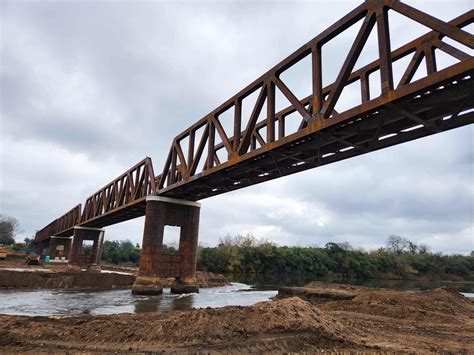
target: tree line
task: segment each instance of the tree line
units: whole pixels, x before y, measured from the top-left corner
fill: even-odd
[[[428,246],[415,243],[399,236],[393,235],[388,238],[386,246],[375,251],[365,251],[361,249],[355,249],[348,243],[328,243],[323,247],[278,246],[273,243],[249,236],[223,237],[217,247],[201,247],[198,262],[198,269],[222,273],[281,274],[305,274],[320,278],[331,276],[338,276],[348,278],[399,277],[403,278],[416,276],[429,277],[474,280],[474,255],[469,256],[457,255],[444,255],[440,253],[431,253]]]

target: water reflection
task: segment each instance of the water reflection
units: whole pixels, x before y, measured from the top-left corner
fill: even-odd
[[[160,308],[162,297],[160,296],[151,297],[145,296],[135,296],[134,305],[134,312],[136,313],[151,312],[157,312]]]
[[[176,297],[172,298],[172,309],[179,310],[184,310],[193,308],[194,301],[194,297],[198,294],[187,294],[177,295]]]

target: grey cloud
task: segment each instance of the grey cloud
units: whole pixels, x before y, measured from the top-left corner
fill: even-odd
[[[146,155],[151,156],[158,174],[173,137],[358,5],[360,1],[344,2],[198,2],[30,2],[2,1],[1,70],[1,212],[19,217],[27,235],[78,203]],[[473,207],[472,168],[473,164],[472,127],[458,130],[317,169],[203,201],[201,240],[212,245],[224,234],[250,232],[282,243],[323,244],[328,241],[350,241],[355,245],[370,248],[382,245],[388,233],[397,233],[425,242],[447,252],[467,252],[473,243],[467,236],[472,225]],[[448,20],[471,8],[470,2],[408,2],[442,19]],[[328,50],[324,62],[327,82],[334,77],[353,37],[348,36]],[[130,238],[140,242],[142,230],[141,219],[108,228],[108,238]],[[418,29],[399,18],[391,22],[394,49],[408,35],[416,37]],[[298,68],[287,78],[289,86],[303,96],[308,89],[309,81],[302,68]],[[346,91],[346,105],[351,105],[358,96],[358,88]],[[449,237],[460,237],[457,246],[448,245]],[[296,211],[285,214],[285,204]],[[371,59],[363,54],[362,63]]]

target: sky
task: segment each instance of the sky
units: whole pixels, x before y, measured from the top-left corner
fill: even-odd
[[[17,240],[29,237],[96,191],[146,156],[152,157],[155,172],[160,171],[174,137],[357,6],[361,1],[222,2],[180,1],[40,1],[0,0],[0,213],[16,217],[22,226]],[[396,234],[430,246],[433,251],[468,254],[474,247],[474,154],[473,137],[474,129],[472,125],[207,199],[201,201],[200,243],[213,247],[224,236],[250,233],[281,245],[323,246],[328,242],[348,242],[356,248],[376,249],[384,245],[389,235]],[[323,48],[323,80],[327,85],[335,79],[357,30],[358,24]],[[447,21],[473,8],[471,0],[407,1],[409,5]],[[392,12],[390,22],[393,49],[425,33],[428,29]],[[130,240],[141,243],[144,219],[139,218],[105,228],[107,240]],[[310,79],[303,64],[283,77],[298,96],[308,95]],[[356,67],[372,61],[377,53],[376,34],[374,30]],[[343,92],[339,109],[353,105],[359,100],[357,90],[349,88]],[[174,242],[177,237],[174,230],[165,235],[165,242]],[[440,67],[450,65],[450,58],[440,58]],[[394,67],[394,76],[400,78],[402,70]],[[423,67],[414,79],[424,76]]]

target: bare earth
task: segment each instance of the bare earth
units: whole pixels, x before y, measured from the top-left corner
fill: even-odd
[[[416,352],[420,353],[433,352],[474,353],[474,303],[460,294],[447,288],[415,293],[405,293],[388,290],[319,283],[312,283],[295,291],[299,296],[293,296],[291,291],[282,292],[277,300],[262,302],[250,307],[228,307],[217,309],[198,309],[134,315],[130,314],[103,316],[84,316],[60,318],[38,317],[0,316],[0,352],[28,352],[32,353],[49,352],[141,352],[274,352],[320,352],[330,350],[336,351]]]

